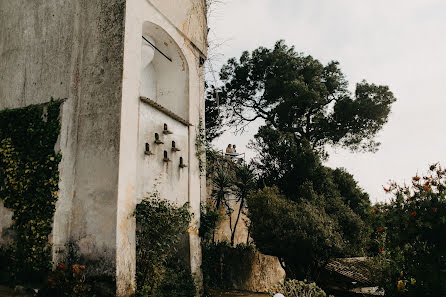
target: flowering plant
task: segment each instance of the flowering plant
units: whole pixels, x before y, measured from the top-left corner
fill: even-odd
[[[377,211],[373,212],[373,216],[376,229],[375,236],[379,251],[378,256],[383,258],[380,268],[382,273],[382,284],[386,292],[386,296],[398,296],[402,294],[406,296],[446,296],[446,239],[444,235],[446,231],[446,170],[437,164],[432,164],[425,176],[413,176],[410,185],[401,186],[396,183],[391,183],[389,188],[383,189],[392,196],[390,202],[376,206]]]
[[[86,278],[86,266],[77,264],[68,265],[63,262],[59,262],[55,270],[50,274],[46,282],[46,286],[41,290],[39,292],[39,296],[65,296],[69,297],[80,296],[91,296],[91,286],[87,283]]]

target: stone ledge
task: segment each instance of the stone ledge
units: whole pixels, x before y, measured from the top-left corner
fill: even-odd
[[[177,115],[166,108],[162,106],[154,101],[146,97],[142,96],[141,95],[140,100],[148,104],[158,110],[167,115],[173,119],[181,123],[186,126],[191,126],[193,125],[186,120]]]

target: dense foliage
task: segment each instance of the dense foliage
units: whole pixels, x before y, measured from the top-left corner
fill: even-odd
[[[353,214],[340,212],[330,216],[323,204],[323,197],[313,194],[313,201],[305,200],[298,202],[293,201],[280,194],[277,188],[267,188],[254,193],[248,198],[249,216],[252,223],[252,236],[259,250],[264,253],[278,256],[284,266],[288,277],[302,279],[308,278],[316,280],[318,273],[330,258],[350,255],[355,242],[349,242],[348,239],[355,240],[355,236],[362,236],[358,225],[352,224],[344,231],[341,224],[336,216],[341,215],[342,219],[349,220],[348,216]]]
[[[310,143],[313,149],[322,150],[326,144],[339,145],[355,149],[364,149],[373,151],[379,144],[374,141],[374,137],[387,121],[391,106],[395,99],[387,86],[379,86],[365,82],[358,83],[353,96],[347,89],[348,83],[340,69],[338,62],[331,62],[325,65],[311,56],[305,56],[295,51],[294,47],[289,47],[282,41],[278,41],[272,49],[261,47],[251,52],[244,52],[238,61],[234,58],[229,60],[222,68],[220,75],[223,85],[220,96],[227,106],[230,122],[237,126],[263,118],[266,125],[284,133],[290,133],[298,143],[304,140]]]
[[[393,196],[389,203],[375,206],[373,220],[375,228],[375,234],[378,245],[377,251],[381,258],[380,265],[382,277],[381,282],[385,288],[386,296],[424,296],[428,297],[441,296],[446,296],[446,239],[444,235],[446,231],[446,171],[436,164],[431,166],[429,172],[424,176],[414,176],[411,185],[400,186],[394,183],[384,190]]]
[[[361,190],[351,175],[342,169],[333,169],[323,166],[318,153],[313,151],[308,143],[297,144],[293,137],[281,137],[275,140],[268,135],[275,135],[275,130],[263,128],[259,131],[259,135],[265,135],[257,147],[259,154],[256,165],[259,173],[259,186],[264,185],[271,187],[255,193],[248,201],[249,214],[252,224],[252,236],[259,249],[263,252],[277,256],[283,260],[288,274],[301,279],[305,278],[316,279],[319,271],[331,257],[339,257],[363,256],[366,252],[371,231],[369,225],[370,203],[368,195]],[[299,253],[293,252],[299,249]]]
[[[43,276],[51,270],[51,247],[48,238],[52,230],[52,224],[58,193],[59,172],[58,165],[62,156],[54,151],[60,128],[59,114],[62,100],[52,101],[47,104],[33,105],[20,109],[4,110],[0,112],[0,179],[2,183],[0,187],[0,197],[5,207],[13,211],[13,223],[12,227],[14,234],[12,250],[8,254],[8,263],[0,268],[2,270],[8,270],[9,282],[29,282],[40,281]]]
[[[137,296],[152,297],[173,296],[190,297],[195,296],[195,288],[193,278],[190,271],[180,259],[180,255],[178,253],[181,237],[187,234],[192,216],[189,210],[188,203],[179,208],[164,199],[160,199],[158,191],[155,191],[136,206],[134,214],[137,222],[136,241],[136,257],[137,269],[136,273],[137,287]]]
[[[272,295],[279,293],[283,294],[286,297],[327,297],[326,293],[314,283],[309,283],[305,281],[289,280],[284,283],[274,286],[268,291]]]

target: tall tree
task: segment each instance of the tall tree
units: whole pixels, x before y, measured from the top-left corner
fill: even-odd
[[[252,222],[252,236],[260,251],[275,255],[284,260],[287,273],[292,276],[316,278],[321,267],[332,257],[363,256],[367,246],[370,229],[367,225],[370,206],[368,195],[359,188],[352,175],[341,169],[334,170],[323,165],[322,161],[327,157],[326,149],[328,145],[345,147],[354,150],[376,151],[380,145],[374,138],[387,121],[392,105],[396,100],[388,87],[362,82],[357,84],[353,95],[347,88],[348,84],[337,62],[331,62],[325,65],[312,57],[297,53],[294,48],[286,45],[282,40],[271,49],[261,47],[250,53],[245,51],[239,60],[231,59],[223,66],[220,75],[223,84],[220,95],[225,105],[228,123],[242,129],[246,125],[261,118],[264,124],[259,129],[251,146],[259,152],[255,164],[259,178],[259,185],[266,188],[251,195],[248,200],[249,216]]]
[[[260,47],[251,53],[244,51],[239,60],[231,59],[223,66],[220,75],[223,84],[220,96],[226,103],[228,118],[233,125],[240,127],[258,119],[263,119],[267,125],[282,132],[291,133],[297,142],[308,141],[313,149],[323,151],[326,144],[348,147],[353,150],[363,149],[373,151],[380,145],[373,139],[387,121],[391,106],[395,99],[392,93],[387,86],[380,86],[363,81],[357,84],[353,95],[347,89],[348,83],[337,62],[333,61],[325,65],[311,56],[305,56],[295,51],[295,47],[289,47],[282,41],[278,41],[272,49]]]

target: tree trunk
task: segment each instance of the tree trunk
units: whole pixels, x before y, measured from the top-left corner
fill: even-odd
[[[244,198],[241,198],[240,206],[239,209],[238,214],[236,220],[234,224],[234,227],[231,233],[231,246],[234,246],[234,242],[236,229],[241,215],[242,210],[244,206]]]

